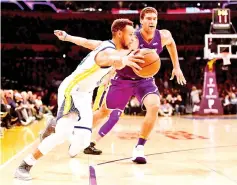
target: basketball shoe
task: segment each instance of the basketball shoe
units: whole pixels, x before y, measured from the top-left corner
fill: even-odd
[[[146,158],[144,154],[144,146],[142,145],[138,145],[134,148],[133,153],[132,161],[135,163],[140,164],[145,164],[147,163]]]
[[[27,164],[24,160],[17,169],[16,169],[14,177],[18,179],[28,181],[26,180],[30,180],[33,178],[29,175],[31,174],[29,173],[32,166]]]
[[[95,143],[94,142],[90,142],[90,145],[86,148],[84,149],[84,153],[87,154],[95,155],[99,155],[103,152],[102,151],[95,148]]]

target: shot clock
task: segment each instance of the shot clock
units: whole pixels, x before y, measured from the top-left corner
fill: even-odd
[[[213,9],[212,18],[212,22],[214,30],[215,29],[225,29],[225,28],[227,29],[231,27],[231,20],[230,13],[230,9]]]

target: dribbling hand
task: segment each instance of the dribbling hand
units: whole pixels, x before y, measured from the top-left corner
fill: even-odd
[[[143,60],[144,58],[145,57],[139,54],[136,54],[140,51],[138,50],[136,50],[132,52],[127,56],[126,55],[123,59],[123,62],[125,66],[128,66],[132,68],[136,71],[138,71],[142,69],[137,63],[144,63],[145,61]]]

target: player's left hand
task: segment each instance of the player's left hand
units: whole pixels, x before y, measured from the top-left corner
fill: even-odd
[[[56,35],[57,36],[59,40],[65,41],[66,38],[68,34],[64,31],[60,30],[54,30],[54,35]]]
[[[172,73],[170,80],[173,80],[175,76],[176,76],[178,84],[180,84],[182,85],[186,84],[186,80],[180,68],[173,68]]]
[[[102,80],[101,85],[103,85],[105,89],[107,88],[110,82],[111,78],[108,73]]]

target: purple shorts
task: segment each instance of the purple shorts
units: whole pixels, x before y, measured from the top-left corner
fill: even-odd
[[[134,96],[141,102],[139,103],[143,103],[144,98],[149,94],[155,94],[159,95],[159,92],[157,87],[154,81],[154,78],[150,78],[134,80],[130,79],[129,80],[118,76],[116,76],[115,79],[112,79],[106,97],[106,104],[108,109],[117,109],[124,110],[125,107],[129,101],[132,96]]]

